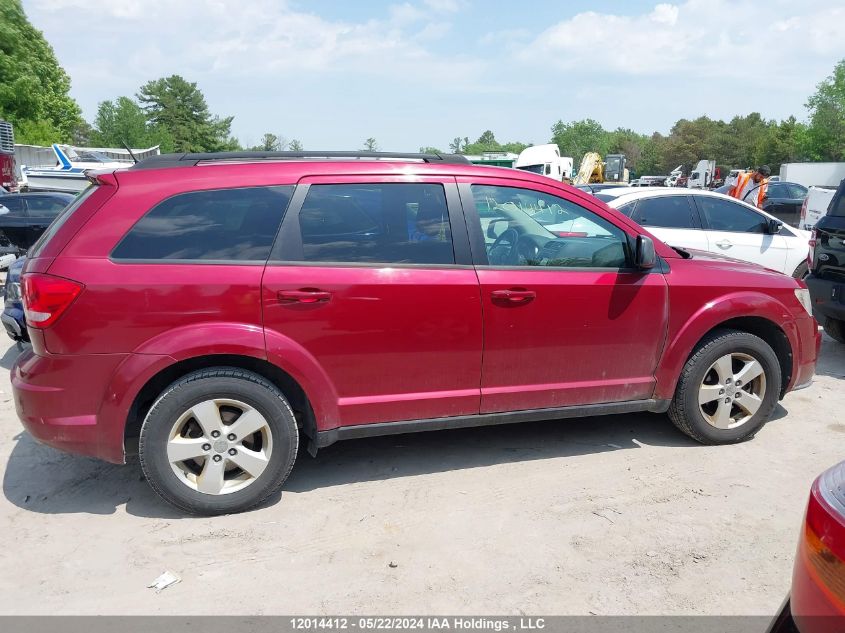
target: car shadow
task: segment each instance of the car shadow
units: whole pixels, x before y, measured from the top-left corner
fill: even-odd
[[[309,457],[303,448],[291,475],[281,492],[268,499],[262,506],[274,505],[288,492],[300,493],[338,485],[385,480],[533,460],[563,458],[653,446],[674,447],[695,450],[702,446],[678,432],[665,415],[643,413],[462,429],[372,438],[341,442],[321,450],[315,458]],[[98,460],[66,454],[35,442],[28,433],[22,432],[15,437],[3,480],[3,493],[12,504],[26,511],[47,514],[112,514],[123,505],[129,514],[146,518],[175,519],[188,517],[158,498],[144,480],[136,459],[126,465],[113,465]],[[772,421],[786,417],[787,411],[779,404]]]
[[[9,347],[0,359],[0,365],[3,369],[10,370],[15,361],[25,348],[26,349],[30,346],[24,342],[19,345],[15,344]]]

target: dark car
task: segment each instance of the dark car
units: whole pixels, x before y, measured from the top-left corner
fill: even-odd
[[[22,302],[20,281],[21,271],[25,262],[25,258],[20,258],[11,265],[8,270],[4,291],[5,303],[3,312],[0,318],[10,338],[17,342],[28,342],[29,338],[25,323]]]
[[[840,184],[828,207],[826,215],[819,220],[813,229],[809,252],[810,274],[806,280],[811,296],[815,316],[828,335],[840,343],[845,343],[845,179]]]
[[[771,624],[766,633],[838,633],[845,629],[845,462],[841,462],[820,475],[812,485],[795,559],[790,593],[780,611]]]
[[[770,181],[763,204],[762,209],[790,226],[799,227],[801,208],[809,190],[801,184],[790,182]],[[732,187],[731,185],[724,185],[714,190],[714,192],[728,194]],[[749,203],[756,205],[753,200]]]
[[[76,197],[72,194],[56,192],[6,194],[0,203],[0,246],[5,247],[0,250],[7,252],[17,251],[21,255],[32,246],[55,218]]]

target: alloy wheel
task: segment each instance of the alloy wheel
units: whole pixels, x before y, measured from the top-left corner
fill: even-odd
[[[712,426],[718,429],[732,429],[747,423],[759,409],[763,402],[767,388],[765,371],[758,360],[746,353],[731,353],[721,357],[710,366],[699,388],[699,406],[704,419]]]

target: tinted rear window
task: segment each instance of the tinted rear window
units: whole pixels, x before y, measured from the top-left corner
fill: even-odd
[[[112,259],[142,260],[266,261],[278,228],[289,201],[293,186],[261,187],[189,192],[166,199],[150,210],[134,225],[112,253]]]
[[[358,184],[311,185],[298,217],[304,262],[328,262],[438,264],[453,264],[455,260],[447,205],[443,186],[438,184],[406,183]]]
[[[27,255],[30,258],[38,257],[47,243],[52,239],[62,226],[71,216],[93,193],[98,187],[94,185],[90,185],[80,193],[71,203],[67,205],[51,223],[47,229],[38,240],[30,249]]]

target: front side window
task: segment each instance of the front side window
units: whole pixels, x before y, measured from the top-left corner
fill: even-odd
[[[675,196],[664,196],[642,199],[637,202],[632,219],[643,226],[683,229],[693,229],[698,228],[693,217],[693,212],[686,195],[679,195]]]
[[[450,223],[444,188],[441,184],[407,183],[385,183],[381,184],[338,184],[310,186],[298,218],[304,261],[311,262],[406,264],[454,264],[455,260]]]
[[[270,250],[293,188],[282,186],[227,189],[191,192],[177,195],[163,201],[146,213],[130,230],[112,253],[113,259],[149,260],[266,261]]]
[[[61,210],[67,206],[68,201],[58,198],[43,196],[45,197],[30,197],[27,201],[28,212],[30,216],[45,217],[54,217],[58,215]]]
[[[594,213],[568,200],[534,190],[501,186],[473,185],[471,189],[481,225],[489,266],[528,266],[578,268],[624,268],[627,264],[627,237],[623,231]]]
[[[741,204],[729,200],[711,196],[697,196],[697,203],[710,230],[735,232],[762,233],[767,232],[767,223],[761,215]]]

